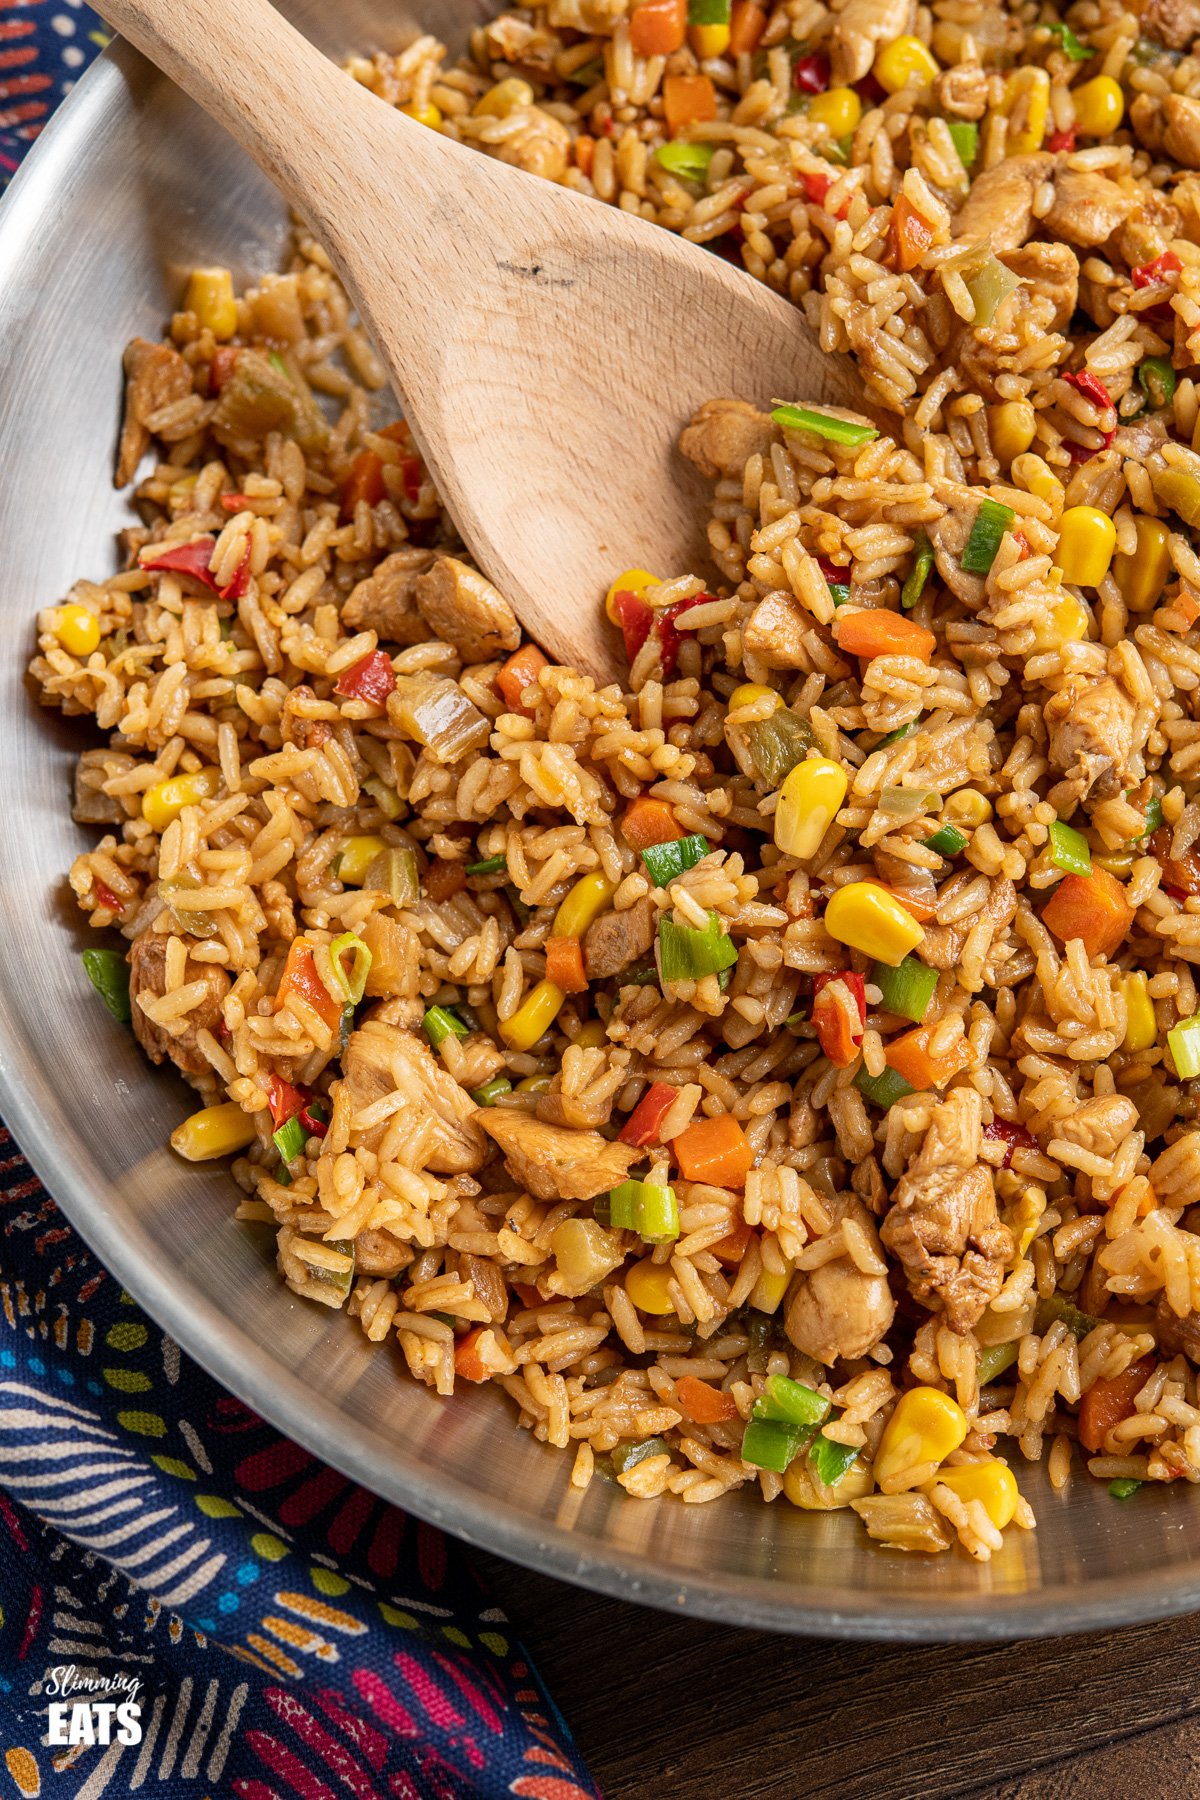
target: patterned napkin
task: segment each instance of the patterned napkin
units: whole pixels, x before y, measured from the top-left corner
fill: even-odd
[[[600,1800],[559,1713],[459,1546],[354,1484],[273,1430],[189,1361],[92,1257],[0,1125],[0,1756],[0,1793],[90,1800],[146,1793],[183,1800],[230,1794],[253,1800],[501,1800]],[[59,99],[107,40],[101,21],[77,0],[27,0],[0,8],[0,187],[9,178]]]

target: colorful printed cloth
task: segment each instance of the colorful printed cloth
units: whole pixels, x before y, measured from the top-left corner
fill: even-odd
[[[141,1792],[190,1800],[227,1793],[248,1800],[485,1800],[599,1800],[562,1720],[523,1651],[454,1544],[336,1473],[265,1424],[187,1360],[92,1257],[0,1125],[0,1715],[1,1793],[92,1800]],[[15,167],[58,100],[107,39],[99,20],[77,0],[28,0],[0,10],[0,186]]]

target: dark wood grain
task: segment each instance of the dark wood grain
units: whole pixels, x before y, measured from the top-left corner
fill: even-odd
[[[1109,1800],[1156,1800],[1200,1794],[1200,1616],[1097,1635],[991,1646],[874,1646],[734,1631],[581,1592],[489,1557],[478,1557],[482,1573],[526,1640],[608,1800],[643,1800],[669,1791],[672,1800],[904,1800]]]

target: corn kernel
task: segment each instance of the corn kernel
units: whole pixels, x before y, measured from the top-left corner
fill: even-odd
[[[442,112],[434,103],[428,102],[423,105],[409,103],[398,108],[403,114],[432,129],[439,129],[443,120]]]
[[[544,979],[532,989],[519,1009],[513,1016],[499,1025],[500,1034],[506,1044],[515,1051],[524,1052],[529,1051],[550,1028],[563,1004],[565,996],[560,987]]]
[[[999,1460],[980,1463],[959,1465],[938,1471],[937,1481],[948,1487],[965,1504],[980,1500],[992,1524],[1002,1531],[1014,1518],[1019,1498],[1019,1489],[1011,1470]]]
[[[807,115],[810,121],[826,126],[832,138],[839,139],[856,130],[862,116],[862,105],[858,94],[850,87],[838,86],[814,96],[809,105]]]
[[[528,82],[516,77],[507,77],[495,84],[477,102],[473,109],[473,117],[491,116],[506,119],[515,109],[532,106],[535,98],[533,89]]]
[[[1065,581],[1077,586],[1098,586],[1108,572],[1116,543],[1116,529],[1111,518],[1097,508],[1086,506],[1068,508],[1061,518],[1059,540],[1054,559],[1055,565],[1061,569]]]
[[[549,1073],[525,1078],[518,1082],[514,1091],[539,1096],[550,1092],[554,1077]]]
[[[1071,91],[1077,131],[1082,135],[1096,137],[1109,135],[1118,129],[1124,115],[1125,104],[1123,92],[1118,82],[1109,75],[1099,75]]]
[[[375,858],[387,851],[389,844],[381,837],[374,834],[366,834],[349,838],[336,861],[335,876],[346,886],[362,886],[366,878],[368,869]]]
[[[161,832],[181,814],[185,807],[196,804],[215,795],[220,785],[220,772],[213,767],[192,773],[174,777],[157,785],[145,793],[142,800],[143,817],[156,831]]]
[[[773,1314],[779,1309],[791,1280],[792,1272],[790,1268],[778,1273],[763,1267],[749,1298],[749,1304],[762,1313]]]
[[[785,778],[779,792],[773,825],[774,841],[782,853],[800,858],[811,857],[816,853],[847,792],[848,778],[841,765],[827,758],[813,757],[795,766]]]
[[[1135,520],[1136,548],[1133,554],[1121,553],[1114,558],[1113,573],[1125,604],[1131,613],[1144,613],[1152,611],[1157,603],[1170,573],[1169,529],[1163,520],[1139,515]]]
[[[689,44],[697,58],[701,61],[723,55],[729,46],[731,38],[731,26],[726,23],[692,26],[689,31]]]
[[[889,966],[895,967],[922,942],[925,934],[922,927],[887,890],[872,882],[860,881],[840,887],[827,904],[824,921],[826,930],[836,939]]]
[[[674,1307],[667,1288],[673,1276],[669,1264],[656,1264],[649,1258],[634,1265],[625,1276],[625,1291],[633,1305],[640,1311],[657,1315],[665,1315],[674,1311]]]
[[[942,816],[946,821],[959,825],[965,824],[977,829],[993,817],[993,807],[984,795],[971,788],[964,788],[951,794],[944,804]]]
[[[1141,1052],[1154,1047],[1158,1037],[1158,1028],[1154,1005],[1148,993],[1147,975],[1139,971],[1126,973],[1120,981],[1127,1011],[1127,1022],[1123,1048],[1133,1052]]]
[[[1026,452],[1015,458],[1011,468],[1012,476],[1017,485],[1050,505],[1056,517],[1061,511],[1065,497],[1065,488],[1041,457],[1031,452]]]
[[[1048,604],[1038,613],[1033,622],[1034,646],[1039,651],[1060,650],[1066,642],[1085,640],[1089,634],[1091,615],[1083,602],[1073,595],[1064,592],[1060,598]]]
[[[551,935],[581,939],[594,920],[610,907],[617,885],[599,872],[592,872],[576,882],[559,907],[552,926]]]
[[[603,1048],[608,1041],[606,1025],[601,1020],[590,1020],[583,1026],[572,1041],[575,1046],[581,1048]]]
[[[236,1152],[252,1143],[257,1135],[253,1120],[237,1103],[231,1102],[205,1108],[193,1114],[174,1130],[170,1140],[173,1149],[185,1159],[195,1162],[210,1160]]]
[[[1021,400],[1002,403],[987,409],[990,439],[993,451],[1002,465],[1010,466],[1016,457],[1029,450],[1035,434],[1035,412],[1029,402]]]
[[[660,585],[660,578],[643,569],[635,569],[624,570],[613,582],[607,592],[605,602],[605,612],[610,622],[618,626],[621,622],[614,608],[615,595],[620,592],[628,592],[640,597],[648,587]]]
[[[80,658],[88,656],[98,647],[101,635],[99,621],[95,613],[75,602],[52,609],[50,628],[61,645],[71,654]]]
[[[209,329],[218,341],[227,341],[236,333],[238,322],[238,313],[231,271],[225,267],[196,268],[190,276],[185,301],[185,309],[194,313],[201,327]]]
[[[1024,66],[1012,71],[1007,80],[1004,110],[1009,114],[1009,127],[1006,142],[1006,150],[1009,155],[1032,153],[1040,148],[1044,138],[1048,116],[1051,85],[1047,71],[1038,67]]]
[[[860,1457],[833,1488],[825,1488],[816,1480],[806,1458],[798,1455],[783,1474],[783,1490],[790,1503],[804,1510],[825,1511],[848,1507],[852,1501],[863,1497],[871,1491],[874,1481],[871,1469]]]
[[[776,711],[784,705],[783,697],[775,689],[763,684],[747,683],[738,686],[729,697],[728,710],[733,711],[768,700],[772,702],[772,710]]]
[[[962,1444],[967,1432],[967,1422],[962,1410],[950,1396],[934,1388],[923,1386],[906,1391],[901,1397],[882,1435],[874,1462],[874,1474],[877,1483],[881,1486],[926,1463],[942,1463],[951,1452]]]
[[[930,87],[940,72],[940,66],[927,48],[917,37],[903,36],[886,45],[876,56],[872,71],[876,79],[886,92],[893,94],[912,84],[924,89]]]

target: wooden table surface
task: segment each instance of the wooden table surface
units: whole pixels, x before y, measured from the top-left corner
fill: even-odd
[[[478,1554],[478,1568],[528,1644],[608,1800],[863,1800],[1192,1800],[1200,1789],[1200,1616],[1087,1636],[988,1646],[879,1646],[736,1631],[603,1598]]]

